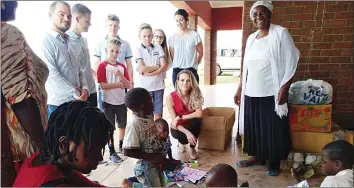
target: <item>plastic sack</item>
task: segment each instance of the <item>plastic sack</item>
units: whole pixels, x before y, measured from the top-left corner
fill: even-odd
[[[294,162],[301,163],[305,162],[304,161],[304,154],[302,153],[294,153],[293,158],[294,156]]]
[[[298,81],[292,84],[291,85],[289,91],[289,97],[288,99],[290,104],[299,104],[297,105],[307,104],[311,105],[312,104],[330,104],[332,101],[333,94],[333,90],[332,86],[328,83],[322,80],[315,80],[309,79],[305,81]]]
[[[287,186],[290,187],[310,187],[310,186],[306,180],[303,181],[291,186]]]

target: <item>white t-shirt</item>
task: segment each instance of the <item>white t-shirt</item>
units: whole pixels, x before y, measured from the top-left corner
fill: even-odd
[[[148,153],[162,153],[163,151],[163,143],[162,141],[158,135],[158,130],[153,118],[153,116],[149,116],[147,119],[138,117],[134,115],[133,116],[133,120],[132,124],[127,125],[125,133],[125,135],[123,143],[123,148],[126,149],[137,149],[143,152]]]
[[[148,48],[141,44],[134,52],[134,58],[136,63],[138,59],[142,59],[144,64],[144,65],[149,66],[159,65],[160,63],[160,58],[165,58],[165,54],[164,51],[160,45],[152,45]],[[160,73],[159,75],[149,76],[147,76],[139,74],[140,82],[140,87],[144,88],[149,91],[155,91],[160,90],[165,88],[164,78],[164,74]]]
[[[252,45],[249,49],[249,54],[253,54],[247,59],[247,65],[248,71],[246,85],[245,95],[252,97],[261,97],[274,96],[275,94],[273,83],[272,71],[270,58],[269,37],[267,36],[260,39],[255,39]]]
[[[189,36],[184,39],[181,38],[178,33],[176,33],[169,38],[168,42],[168,46],[174,50],[173,64],[173,68],[188,68],[193,67],[196,69],[198,68],[197,55],[196,45],[201,42],[201,39],[199,34],[193,30],[192,29],[189,35]]]
[[[354,187],[353,176],[353,169],[347,169],[338,173],[334,176],[327,176],[322,183],[320,187]]]

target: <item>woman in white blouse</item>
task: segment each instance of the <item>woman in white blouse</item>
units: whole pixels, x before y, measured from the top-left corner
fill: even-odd
[[[178,73],[183,70],[186,69],[190,70],[194,75],[199,83],[199,76],[197,72],[198,68],[198,64],[200,63],[203,56],[203,47],[200,36],[196,31],[192,30],[187,27],[189,19],[189,15],[184,9],[180,9],[175,12],[175,20],[179,31],[170,37],[169,36],[168,44],[171,58],[173,62],[173,74],[172,79],[174,86],[176,81]]]
[[[268,168],[267,175],[272,176],[277,176],[280,172],[280,160],[286,160],[291,148],[290,135],[287,115],[288,113],[287,101],[289,88],[297,67],[299,56],[299,52],[295,46],[292,38],[287,29],[277,25],[271,24],[271,20],[273,5],[268,1],[258,1],[251,7],[250,16],[253,23],[258,30],[249,36],[246,45],[243,70],[241,83],[235,95],[235,103],[241,106],[239,122],[240,133],[244,135],[244,151],[252,158],[236,163],[237,167],[246,167],[257,164],[263,164],[268,160]]]

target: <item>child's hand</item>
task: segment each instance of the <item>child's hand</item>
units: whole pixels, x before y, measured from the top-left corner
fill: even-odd
[[[291,168],[291,175],[293,178],[297,177],[297,175],[294,170],[295,169]]]
[[[294,178],[297,184],[298,183],[301,181],[298,172],[297,174],[293,168],[291,168],[291,174],[292,178]]]
[[[119,78],[123,77],[123,74],[120,72],[118,67],[115,67],[114,70],[115,75],[119,77]]]

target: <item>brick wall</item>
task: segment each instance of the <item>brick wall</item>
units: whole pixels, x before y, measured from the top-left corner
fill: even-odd
[[[353,28],[354,2],[346,1],[273,1],[274,8],[273,10],[272,23],[288,28],[301,54],[298,69],[295,76],[295,81],[311,78],[324,80],[330,83],[333,87],[333,118],[341,126],[354,128],[354,67],[353,52],[354,48],[353,39]],[[243,15],[243,34],[242,47],[244,52],[247,37],[256,30],[253,25],[249,17],[249,11],[254,1],[245,1]]]

